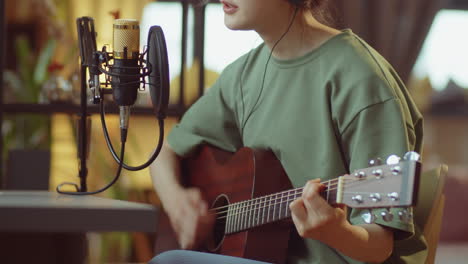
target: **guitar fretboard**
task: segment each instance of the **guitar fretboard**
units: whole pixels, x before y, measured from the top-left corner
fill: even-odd
[[[235,203],[229,205],[226,214],[225,233],[229,234],[238,232],[262,225],[282,220],[291,217],[291,213],[288,205],[291,203],[302,195],[302,188],[299,188],[260,197],[253,199]],[[331,204],[336,203],[336,194],[337,192],[335,188],[326,188],[321,194],[323,198]]]

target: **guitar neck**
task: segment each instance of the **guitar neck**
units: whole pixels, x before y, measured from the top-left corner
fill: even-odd
[[[228,206],[226,218],[226,224],[225,229],[227,234],[235,233],[241,231],[250,229],[262,225],[286,219],[291,217],[291,213],[288,205],[291,203],[302,195],[303,188],[299,188],[259,197],[253,199],[231,204]],[[336,188],[331,188],[327,187],[321,192],[321,196],[328,202],[331,204],[335,204],[337,200],[337,192]]]

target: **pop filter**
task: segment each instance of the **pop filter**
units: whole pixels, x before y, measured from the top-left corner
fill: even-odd
[[[78,40],[82,64],[88,67],[92,66],[93,60],[93,55],[96,51],[97,47],[96,42],[96,33],[94,27],[94,22],[93,18],[89,17],[81,17],[76,20],[77,24]]]
[[[148,51],[147,62],[151,69],[149,76],[149,87],[152,103],[155,113],[160,120],[166,118],[169,99],[169,71],[167,49],[164,34],[160,26],[152,26],[149,31],[148,36],[148,42],[147,47]]]
[[[96,52],[97,51],[96,38],[97,33],[95,32],[94,23],[94,19],[91,17],[81,17],[76,20],[77,25],[78,39],[81,60],[81,64],[87,68],[90,76],[89,88],[91,89],[93,96],[93,102],[97,104],[100,100],[100,83],[99,76],[101,73],[98,68],[99,61]],[[86,82],[83,79],[82,82]]]

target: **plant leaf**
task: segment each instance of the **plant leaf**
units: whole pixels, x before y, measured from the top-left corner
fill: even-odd
[[[20,89],[16,95],[19,100],[23,102],[30,102],[32,99],[30,95],[31,94],[30,90],[31,90],[30,84],[32,81],[32,70],[34,62],[34,56],[32,50],[26,37],[21,35],[15,39],[16,48],[15,49],[18,60],[18,72],[23,85],[22,89]]]
[[[46,79],[48,75],[47,68],[54,54],[56,45],[56,40],[54,39],[49,39],[45,47],[41,51],[38,58],[34,72],[34,83],[38,85],[40,87],[41,83],[42,85]]]

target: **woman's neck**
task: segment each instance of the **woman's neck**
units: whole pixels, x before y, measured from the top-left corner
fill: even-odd
[[[283,19],[278,19],[271,23],[270,27],[258,32],[270,50],[274,47],[273,54],[274,57],[280,59],[293,59],[303,56],[319,47],[330,38],[340,33],[340,31],[320,23],[307,11],[298,11],[294,18],[294,12],[290,12],[290,16],[284,16]],[[291,20],[293,20],[291,26]]]

